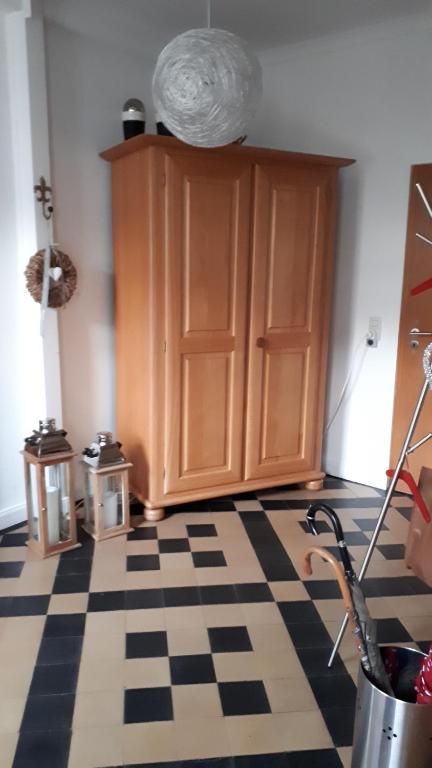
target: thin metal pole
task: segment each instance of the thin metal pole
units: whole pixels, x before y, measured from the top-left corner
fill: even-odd
[[[429,386],[428,381],[425,380],[416,405],[414,412],[399,458],[394,474],[389,485],[381,511],[371,540],[369,545],[360,571],[357,580],[362,581],[366,572],[385,518],[395,487],[397,483],[400,470],[404,463],[411,439],[413,435]],[[332,666],[347,626],[348,622],[348,615],[346,613],[336,640],[328,663],[328,667]]]
[[[211,0],[207,0],[207,28],[210,29],[211,27]]]

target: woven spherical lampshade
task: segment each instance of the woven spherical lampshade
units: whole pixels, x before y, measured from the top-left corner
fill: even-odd
[[[213,147],[225,145],[236,140],[243,134],[258,105],[262,91],[262,72],[258,59],[245,42],[235,35],[225,30],[211,28],[190,30],[174,38],[162,51],[158,59],[153,78],[153,97],[155,108],[163,122],[176,137],[189,144],[201,147]]]

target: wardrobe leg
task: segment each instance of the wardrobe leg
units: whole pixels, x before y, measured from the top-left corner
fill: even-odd
[[[315,480],[309,481],[304,484],[304,488],[309,491],[321,491],[323,488],[323,483],[324,485],[323,479],[317,479],[319,480]]]
[[[150,521],[155,522],[163,520],[165,516],[165,508],[149,508],[145,507],[144,512],[144,517],[146,521]]]

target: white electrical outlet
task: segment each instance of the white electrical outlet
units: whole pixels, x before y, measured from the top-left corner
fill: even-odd
[[[382,321],[382,317],[370,317],[369,319],[368,334],[367,332],[366,342],[367,346],[372,347],[377,347],[381,337]]]

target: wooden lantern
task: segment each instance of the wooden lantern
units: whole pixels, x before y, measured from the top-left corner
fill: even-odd
[[[84,458],[82,465],[84,472],[84,488],[85,522],[83,527],[97,542],[114,536],[121,535],[133,530],[130,525],[128,471],[132,464],[127,462],[120,450],[121,444],[112,441],[112,434],[108,432],[98,432],[96,441],[83,451]]]
[[[24,460],[25,486],[29,536],[27,545],[41,557],[45,558],[58,553],[81,546],[77,541],[74,486],[73,460],[76,454],[66,439],[66,431],[56,429],[55,419],[47,418],[39,422],[39,431],[35,430],[31,436],[25,439],[25,447],[22,453]]]

